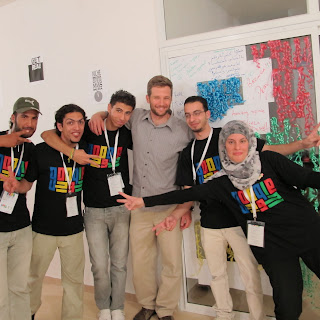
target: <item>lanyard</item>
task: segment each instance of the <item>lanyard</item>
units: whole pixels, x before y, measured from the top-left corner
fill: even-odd
[[[15,171],[14,170],[14,154],[13,147],[11,147],[11,162],[12,170],[15,172],[15,177],[16,177],[21,165],[24,152],[24,143],[22,146],[22,149],[18,163],[16,168]]]
[[[60,153],[62,160],[65,173],[66,181],[67,179],[68,188],[68,192],[71,193],[71,185],[75,169],[76,166],[76,162],[74,161],[72,172],[71,180],[70,180],[67,168],[64,160],[63,153],[60,152]],[[77,150],[79,147],[78,143],[75,148]]]
[[[110,151],[110,155],[112,166],[112,170],[114,174],[115,172],[115,168],[117,152],[118,143],[119,135],[119,130],[117,130],[116,137],[115,136],[114,151],[112,156],[111,152],[110,147],[107,130],[106,125],[106,120],[105,118],[104,124],[104,128],[105,128],[104,132],[106,141],[108,148]]]
[[[15,172],[15,177],[16,177],[21,165],[24,152],[24,142],[22,145],[22,149],[18,163],[16,168],[14,171],[14,151],[12,146],[11,148],[11,163],[12,171]],[[10,129],[9,132],[10,135],[12,133],[12,129]]]
[[[247,200],[250,201],[253,215],[254,220],[255,222],[257,218],[256,207],[255,200],[254,200],[255,198],[253,188],[254,187],[250,186],[250,190],[251,200],[246,191],[247,190],[243,190],[243,192]]]
[[[212,136],[213,132],[213,128],[212,127],[209,135],[204,149],[200,160],[198,165],[196,169],[194,167],[194,163],[193,159],[194,155],[194,150],[196,139],[194,139],[193,144],[192,142],[191,153],[191,159],[192,163],[193,179],[195,185],[196,183],[196,173],[200,167],[203,161],[208,149]]]

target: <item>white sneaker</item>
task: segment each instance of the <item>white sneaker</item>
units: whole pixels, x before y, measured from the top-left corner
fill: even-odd
[[[110,309],[102,309],[98,314],[98,320],[111,320],[111,316]]]
[[[124,311],[120,309],[115,309],[117,310],[113,310],[111,313],[112,320],[125,320],[125,316]]]

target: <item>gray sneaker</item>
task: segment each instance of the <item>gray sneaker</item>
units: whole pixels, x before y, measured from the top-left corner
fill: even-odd
[[[142,308],[135,316],[133,319],[134,320],[148,320],[155,314],[155,310],[145,309],[147,308]]]

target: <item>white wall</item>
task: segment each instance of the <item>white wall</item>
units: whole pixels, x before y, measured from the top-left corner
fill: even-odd
[[[160,67],[155,8],[155,1],[145,0],[17,0],[0,8],[0,127],[3,131],[8,128],[8,120],[11,114],[14,101],[21,96],[31,96],[39,101],[43,115],[39,120],[37,132],[32,140],[37,143],[41,141],[39,134],[44,130],[53,127],[55,111],[64,104],[73,102],[83,107],[89,116],[95,112],[106,108],[108,101],[97,105],[92,104],[89,98],[89,72],[99,68],[107,70],[108,98],[116,90],[122,88],[136,95],[138,106],[146,107],[145,97],[147,81],[153,76],[160,73]],[[41,55],[44,61],[44,81],[29,83],[28,68],[32,58]],[[59,277],[60,262],[55,258],[47,275]],[[86,284],[92,284],[91,271],[87,260],[85,279]],[[29,203],[33,204],[33,196],[30,192],[28,199]],[[128,290],[131,291],[132,286],[130,281]]]

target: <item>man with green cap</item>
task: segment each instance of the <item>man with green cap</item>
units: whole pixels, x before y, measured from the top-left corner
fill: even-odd
[[[28,279],[32,247],[32,232],[30,224],[30,217],[26,202],[26,194],[7,193],[3,189],[3,182],[1,179],[0,184],[0,268],[1,272],[0,277],[0,318],[8,320],[30,320],[30,305],[28,287],[27,283]],[[39,104],[35,99],[28,97],[21,97],[15,102],[10,120],[10,130],[0,132],[0,173],[6,177],[11,167],[17,180],[21,180],[25,175],[31,159],[32,154],[34,150],[34,146],[28,138],[32,136],[36,130],[38,119],[39,111]]]

